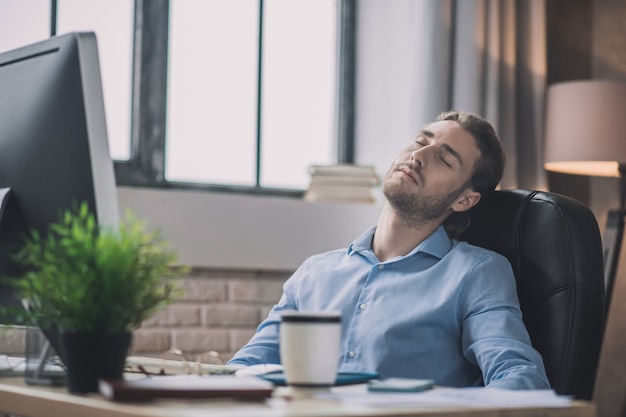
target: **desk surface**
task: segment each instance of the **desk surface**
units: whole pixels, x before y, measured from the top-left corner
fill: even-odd
[[[575,401],[571,406],[563,408],[475,408],[476,409],[409,407],[382,408],[347,406],[334,402],[311,398],[302,398],[293,400],[273,399],[266,402],[248,402],[221,400],[162,400],[144,403],[119,403],[111,402],[96,394],[85,396],[69,395],[64,387],[35,387],[26,385],[20,377],[0,377],[0,411],[22,417],[166,417],[195,417],[213,415],[229,417],[264,417],[268,416],[303,417],[409,416],[464,417],[528,417],[532,416],[555,417],[596,417],[596,409],[592,403]]]

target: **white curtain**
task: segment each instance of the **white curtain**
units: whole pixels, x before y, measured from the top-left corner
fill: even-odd
[[[542,147],[543,106],[546,72],[545,0],[358,0],[357,5],[357,54],[356,161],[375,165],[383,174],[400,149],[411,140],[424,123],[431,121],[438,113],[451,109],[470,111],[480,114],[494,124],[503,141],[507,154],[507,166],[501,187],[546,189]]]

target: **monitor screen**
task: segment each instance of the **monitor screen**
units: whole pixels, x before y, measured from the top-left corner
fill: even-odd
[[[90,33],[70,33],[0,54],[0,277],[16,276],[20,272],[10,254],[17,249],[25,234],[33,228],[46,235],[49,224],[59,221],[60,211],[71,208],[73,203],[87,202],[101,225],[115,225],[119,216],[113,164],[109,152],[96,35]],[[3,284],[0,288],[0,305],[22,306],[9,285]],[[12,319],[4,317],[1,322],[5,324]]]

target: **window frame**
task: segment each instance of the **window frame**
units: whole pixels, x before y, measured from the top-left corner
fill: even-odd
[[[305,191],[264,187],[260,185],[260,132],[257,128],[256,182],[255,186],[239,186],[169,181],[165,179],[165,134],[166,130],[169,0],[135,0],[135,21],[133,46],[131,140],[130,160],[114,162],[117,185],[171,189],[185,189],[296,197],[301,198]],[[338,20],[337,77],[336,110],[337,162],[354,163],[354,117],[356,42],[356,0],[339,0]],[[263,6],[264,0],[260,0],[260,29],[262,32]],[[259,62],[263,53],[260,49]],[[261,38],[258,46],[262,49]],[[260,107],[256,117],[260,117]],[[260,104],[259,90],[257,99]]]

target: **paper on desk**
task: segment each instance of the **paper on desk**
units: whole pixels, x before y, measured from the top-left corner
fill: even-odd
[[[406,406],[459,407],[499,407],[503,408],[514,407],[565,407],[571,404],[572,397],[558,395],[552,390],[510,390],[480,387],[464,388],[437,388],[427,391],[416,393],[378,393],[368,392],[365,386],[357,387],[344,387],[348,389],[334,389],[330,392],[316,393],[316,397],[340,402],[344,404],[371,406]]]

